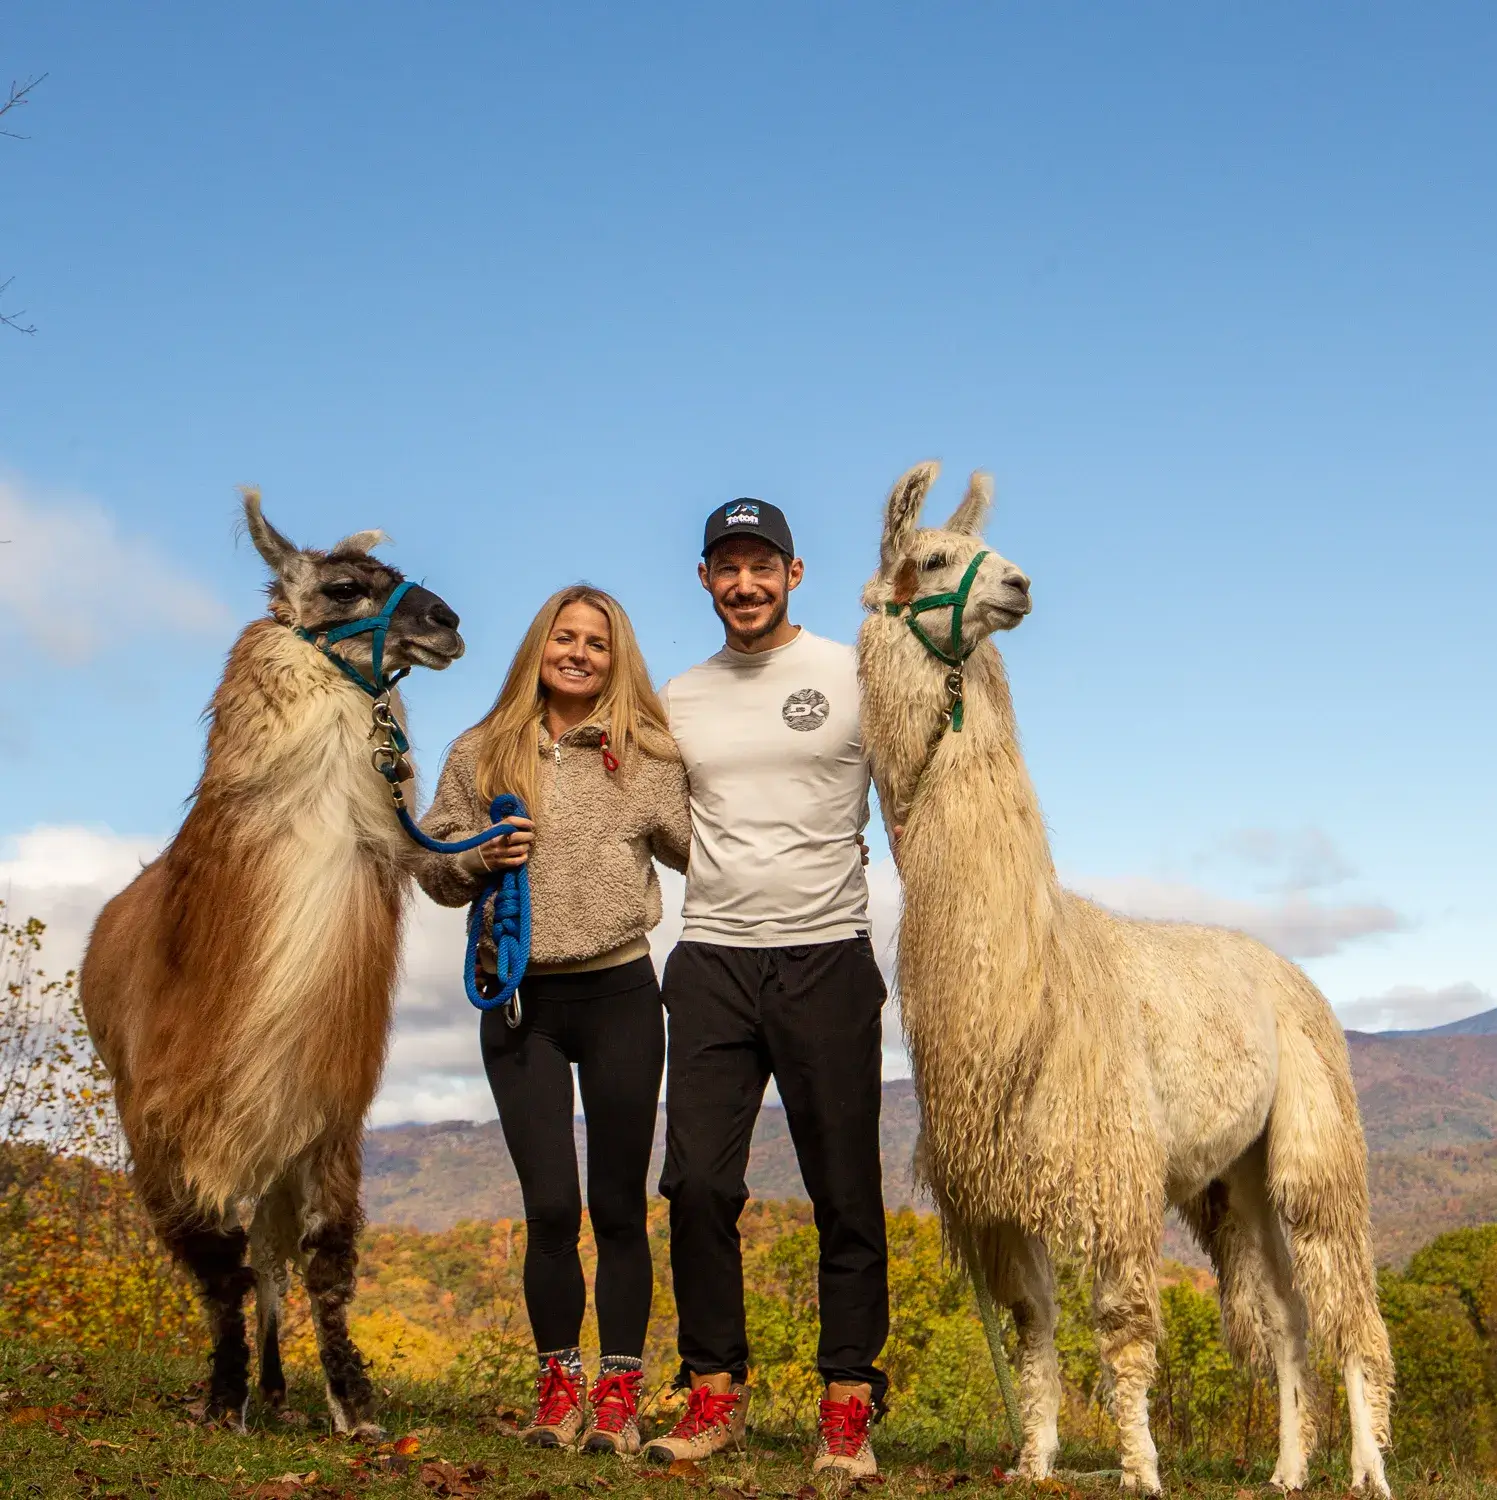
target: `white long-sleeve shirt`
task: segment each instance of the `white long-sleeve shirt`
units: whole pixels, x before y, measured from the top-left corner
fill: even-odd
[[[783,947],[843,940],[868,933],[867,888],[856,837],[869,820],[869,766],[860,738],[858,688],[854,650],[801,629],[794,641],[754,655],[725,649],[670,681],[663,695],[689,780],[693,833],[685,896],[683,940],[742,947]]]

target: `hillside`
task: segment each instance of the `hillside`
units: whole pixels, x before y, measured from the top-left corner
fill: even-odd
[[[1497,1008],[1489,1010],[1440,1025],[1423,1029],[1383,1032],[1378,1035],[1394,1038],[1434,1036],[1474,1036],[1497,1035]]]
[[[1401,1262],[1416,1246],[1448,1228],[1497,1219],[1497,1034],[1370,1035],[1352,1032],[1348,1037],[1371,1158],[1371,1177],[1378,1256],[1383,1262]],[[371,1221],[443,1230],[462,1220],[518,1217],[523,1213],[518,1184],[497,1123],[450,1122],[387,1128],[370,1133],[366,1149],[367,1210]],[[881,1131],[886,1201],[892,1209],[916,1203],[909,1166],[918,1129],[918,1110],[910,1080],[886,1083]],[[767,1107],[757,1124],[748,1177],[751,1194],[763,1200],[805,1196],[782,1108]],[[1165,1248],[1172,1257],[1199,1261],[1183,1234],[1172,1228]],[[663,1139],[663,1113],[658,1126],[651,1184],[658,1178]],[[579,1159],[586,1159],[579,1126]]]

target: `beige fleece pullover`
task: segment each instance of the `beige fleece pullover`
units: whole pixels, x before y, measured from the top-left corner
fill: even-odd
[[[662,920],[662,900],[653,858],[684,871],[692,842],[686,774],[679,762],[656,759],[636,751],[623,771],[609,773],[603,764],[600,727],[584,724],[553,742],[543,726],[540,731],[537,830],[529,862],[532,905],[531,969],[593,966],[598,959],[624,961],[647,953],[646,935]],[[442,770],[432,804],[420,822],[426,834],[446,842],[466,838],[489,826],[488,804],[476,788],[477,728],[465,732],[454,742]],[[455,855],[425,854],[415,872],[424,892],[441,905],[458,906],[471,902],[481,889],[480,879],[465,872]]]

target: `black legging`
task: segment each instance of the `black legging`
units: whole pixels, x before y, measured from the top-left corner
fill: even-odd
[[[588,1205],[597,1246],[596,1305],[602,1354],[641,1356],[654,1286],[646,1219],[646,1184],[663,1068],[665,1037],[660,991],[648,957],[607,970],[529,978],[521,986],[522,1024],[511,1030],[498,1010],[483,1013],[480,1034],[483,1061],[522,1192],[528,1228],[523,1290],[538,1350],[545,1353],[578,1345],[587,1296],[578,1251],[582,1207],[573,1131],[574,1098],[571,1065],[576,1063],[586,1124]]]

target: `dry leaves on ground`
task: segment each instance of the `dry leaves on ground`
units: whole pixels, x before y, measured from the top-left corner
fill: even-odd
[[[467,1497],[478,1496],[482,1484],[491,1476],[488,1468],[479,1462],[460,1468],[449,1462],[438,1459],[421,1464],[418,1475],[419,1483],[439,1497]]]

